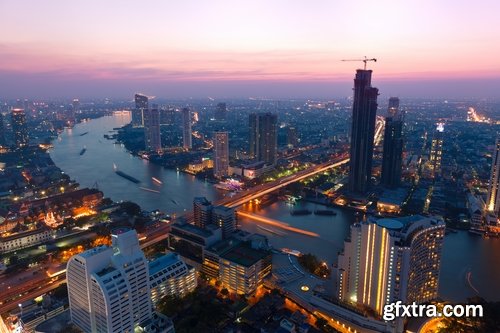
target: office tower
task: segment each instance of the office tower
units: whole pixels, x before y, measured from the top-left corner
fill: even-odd
[[[399,186],[401,178],[402,166],[403,139],[402,135],[403,123],[403,118],[402,114],[399,110],[399,98],[395,97],[391,97],[389,100],[388,114],[385,120],[385,126],[383,152],[383,156],[381,182],[384,186],[392,188]]]
[[[291,126],[290,126],[288,127],[287,128],[287,145],[292,148],[297,147],[298,143],[297,131],[295,127]]]
[[[156,305],[164,296],[170,296],[183,297],[194,290],[197,286],[196,271],[193,267],[189,266],[175,253],[169,253],[151,261],[149,264],[150,285],[152,302]]]
[[[218,103],[216,108],[215,115],[215,119],[221,121],[226,119],[226,115],[227,111],[226,103]]]
[[[441,217],[427,217],[416,215],[394,219],[387,219],[371,220],[351,226],[350,239],[345,241],[344,252],[338,256],[338,264],[333,273],[336,280],[335,288],[336,296],[339,300],[371,308],[378,314],[382,314],[384,304],[400,300],[407,304],[412,302],[423,303],[437,298],[442,246],[445,228],[445,223]]]
[[[192,148],[192,140],[191,119],[191,112],[189,108],[183,108],[182,111],[182,116],[183,138],[183,148],[189,150]]]
[[[85,332],[133,332],[136,325],[143,325],[153,318],[149,281],[148,263],[140,247],[136,232],[132,230],[121,230],[112,234],[112,247],[102,246],[91,249],[70,258],[67,265],[67,280],[70,309],[72,322]]]
[[[370,185],[372,164],[374,135],[376,118],[378,89],[371,86],[371,82],[372,70],[364,70],[358,69],[354,81],[354,96],[352,117],[351,136],[349,171],[349,190],[358,193],[365,193]]]
[[[175,113],[176,113],[175,109],[168,107],[164,108],[163,107],[160,111],[160,125],[174,125],[175,121]]]
[[[214,176],[218,178],[222,178],[228,176],[229,164],[229,151],[228,132],[215,132],[213,141],[214,147]]]
[[[160,113],[157,105],[153,104],[151,108],[144,109],[143,112],[144,126],[145,146],[147,150],[157,152],[161,151],[161,146],[160,123]]]
[[[213,207],[210,201],[209,201],[204,197],[196,197],[193,201],[194,224],[199,227],[204,228],[211,223],[212,219],[212,211]]]
[[[229,236],[235,231],[236,227],[236,217],[234,209],[229,207],[223,206],[215,206],[212,211],[212,223],[222,229],[223,238],[227,238]]]
[[[488,215],[488,223],[495,225],[498,224],[498,220],[500,209],[500,197],[499,193],[500,181],[500,137],[497,136],[495,147],[492,157],[492,162],[491,171],[486,208]]]
[[[5,136],[4,117],[3,114],[0,111],[0,146],[4,146],[6,145]]]
[[[145,95],[137,93],[136,95],[135,93],[135,109],[132,110],[132,125],[135,127],[140,127],[144,125],[143,114],[143,112],[149,108],[148,97]]]
[[[429,160],[430,165],[431,177],[436,178],[441,175],[441,165],[442,155],[443,141],[444,123],[438,123],[433,135]]]
[[[28,131],[24,109],[12,109],[11,114],[11,120],[12,128],[14,135],[14,143],[17,148],[22,148],[27,146],[29,142]]]
[[[269,165],[275,165],[277,160],[277,115],[269,113],[254,113],[249,116],[250,138],[249,136],[250,147],[249,151],[251,156],[259,161],[262,161]]]

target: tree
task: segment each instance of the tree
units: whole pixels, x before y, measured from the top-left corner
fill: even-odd
[[[139,205],[135,203],[128,201],[127,201],[120,204],[121,209],[123,209],[126,214],[130,216],[136,216],[140,214],[141,213],[141,209]]]

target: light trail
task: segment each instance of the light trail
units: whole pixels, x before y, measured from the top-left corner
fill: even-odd
[[[305,235],[312,237],[319,237],[319,234],[309,231],[297,228],[290,226],[287,224],[276,220],[250,213],[239,211],[236,213],[241,216],[246,217],[250,219],[280,228],[286,230]]]

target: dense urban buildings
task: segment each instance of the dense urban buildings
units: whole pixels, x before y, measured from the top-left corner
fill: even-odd
[[[383,151],[383,159],[381,179],[381,183],[387,187],[396,187],[400,184],[402,168],[403,140],[402,134],[403,126],[403,116],[399,109],[399,98],[395,97],[389,98],[388,114],[385,120],[385,125]]]
[[[369,307],[377,313],[382,314],[384,304],[401,300],[405,303],[417,302],[422,303],[437,299],[438,283],[441,261],[441,250],[443,242],[445,224],[441,217],[427,217],[416,215],[401,218],[370,220],[352,225],[349,239],[345,243],[344,252],[339,256],[338,263],[334,273],[336,296],[339,300]]]
[[[215,120],[217,120],[221,121],[226,120],[227,106],[225,105],[227,104],[222,102],[217,104],[215,112]]]
[[[156,152],[160,152],[161,150],[160,122],[160,113],[157,105],[153,104],[151,108],[143,109],[144,134],[145,138],[145,146],[147,150]]]
[[[269,165],[275,165],[277,161],[277,115],[270,113],[252,113],[249,117],[250,137],[249,135],[250,150],[249,148],[250,155],[258,161],[262,161]]]
[[[189,151],[192,147],[192,128],[191,130],[192,123],[191,116],[191,112],[189,108],[186,107],[182,109],[182,138],[183,148]]]
[[[373,155],[373,144],[375,129],[378,89],[371,86],[372,70],[357,70],[354,82],[354,96],[352,112],[351,138],[348,187],[351,192],[362,194],[366,192],[371,182],[372,163]]]
[[[213,137],[214,147],[214,176],[218,178],[222,178],[228,176],[229,166],[229,151],[228,132],[215,132]]]
[[[14,108],[11,112],[11,118],[12,128],[14,135],[14,143],[16,148],[23,148],[27,146],[29,142],[29,138],[25,111],[24,109]]]
[[[498,225],[500,221],[498,221],[500,209],[500,192],[499,194],[500,186],[500,137],[497,136],[493,153],[492,157],[491,170],[491,174],[489,182],[488,193],[486,204],[487,222],[492,225]]]
[[[132,125],[136,127],[140,127],[144,125],[144,121],[143,116],[144,110],[147,110],[149,107],[149,100],[148,96],[141,94],[135,94],[134,101],[135,99],[135,107],[132,111]]]

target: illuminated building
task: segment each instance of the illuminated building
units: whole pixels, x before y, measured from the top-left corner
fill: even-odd
[[[499,193],[500,181],[500,137],[497,137],[495,147],[493,154],[489,186],[488,191],[488,195],[486,204],[486,208],[488,215],[488,222],[493,225],[498,224],[498,219],[500,208],[500,197]]]
[[[212,213],[213,207],[210,201],[209,201],[204,197],[196,197],[193,201],[194,223],[197,226],[203,228],[210,224],[212,220]]]
[[[12,109],[11,114],[11,118],[12,128],[14,135],[14,141],[16,148],[22,148],[27,146],[29,142],[28,130],[26,120],[24,109]]]
[[[336,296],[339,300],[371,308],[378,314],[382,314],[384,305],[401,299],[405,303],[422,303],[430,301],[437,297],[441,255],[445,226],[444,221],[439,217],[427,217],[416,215],[394,219],[382,219],[355,224],[351,228],[350,239],[345,242],[344,252],[339,255],[338,264],[334,271]]]
[[[249,116],[250,138],[249,136],[250,150],[250,155],[258,161],[262,161],[269,165],[275,165],[277,160],[277,115],[269,113],[253,113]]]
[[[192,148],[192,141],[191,116],[191,112],[189,108],[183,108],[182,111],[182,122],[183,144],[183,148],[189,150]]]
[[[140,127],[144,125],[143,112],[149,108],[148,96],[141,94],[137,93],[139,94],[135,94],[135,108],[132,112],[132,125],[135,127]]]
[[[399,110],[399,98],[391,97],[389,100],[388,115],[385,119],[385,126],[383,150],[383,156],[381,182],[384,186],[393,188],[398,186],[400,184],[402,168],[403,139],[402,137],[403,119],[402,114]]]
[[[160,121],[160,114],[159,110],[157,106],[153,104],[151,108],[143,109],[144,132],[145,140],[145,148],[150,151],[158,152],[161,151]]]
[[[186,263],[180,259],[179,255],[175,253],[169,253],[153,260],[149,264],[149,276],[151,292],[151,296],[153,304],[157,304],[162,298],[169,295],[172,296],[183,297],[194,290],[197,286],[196,271],[193,267],[186,265]]]
[[[431,178],[436,178],[440,176],[441,172],[442,151],[443,145],[443,141],[444,123],[438,123],[432,139],[430,155],[429,160],[429,166],[431,173]]]
[[[227,108],[226,103],[218,103],[215,112],[215,120],[217,120],[221,121],[226,119]]]
[[[6,253],[16,251],[25,248],[44,243],[54,239],[55,237],[54,232],[45,228],[38,228],[38,229],[22,232],[17,233],[4,237],[0,237],[0,253]]]
[[[192,173],[196,173],[206,170],[204,169],[214,168],[214,162],[212,159],[208,158],[202,158],[201,162],[199,163],[190,163],[188,166],[187,171],[191,172]]]
[[[112,247],[102,246],[85,251],[72,257],[67,263],[67,279],[69,302],[72,322],[85,332],[133,332],[135,327],[151,320],[153,316],[149,282],[148,263],[140,247],[135,230],[121,231],[112,234]]]
[[[214,176],[218,178],[222,178],[228,176],[229,166],[229,151],[228,132],[215,132],[213,142],[214,140]]]
[[[371,82],[372,70],[362,70],[358,69],[354,81],[354,94],[352,118],[350,154],[348,187],[351,192],[360,193],[365,193],[370,183],[372,166],[373,150],[377,105],[377,101],[378,89],[371,86]]]
[[[76,114],[79,113],[80,107],[80,103],[78,99],[73,99],[72,103],[68,117],[67,122],[70,124],[74,124],[76,120]]]
[[[295,127],[291,126],[290,126],[288,127],[287,128],[287,145],[292,148],[297,147],[298,143],[297,131]]]
[[[0,113],[0,114],[0,146],[4,146],[6,145],[5,136],[4,117],[2,113]]]
[[[222,229],[223,238],[226,238],[234,232],[236,228],[236,217],[234,209],[229,207],[223,206],[215,206],[212,211],[212,223],[218,227]]]

